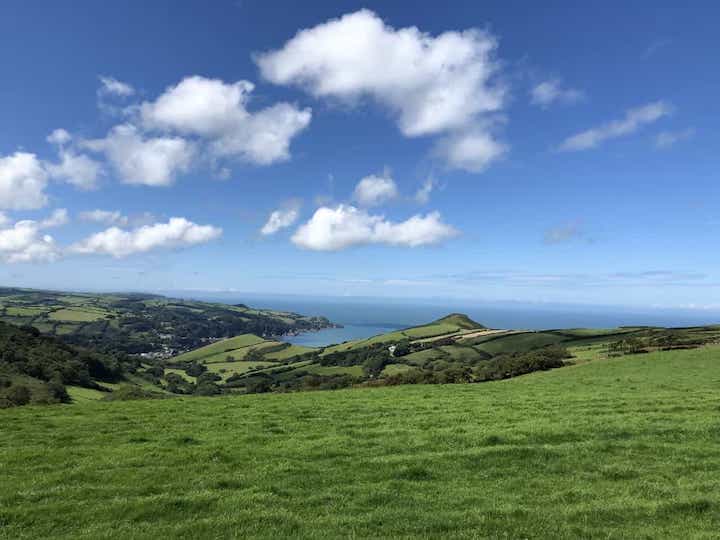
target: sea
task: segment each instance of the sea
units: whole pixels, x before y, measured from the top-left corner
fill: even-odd
[[[524,329],[533,330],[564,328],[610,328],[620,326],[652,326],[675,327],[720,324],[720,312],[684,309],[644,309],[609,306],[473,302],[450,299],[411,299],[356,297],[315,297],[296,295],[278,295],[253,293],[165,291],[161,293],[174,297],[234,304],[241,303],[256,307],[323,316],[342,326],[282,338],[291,343],[308,346],[324,346],[351,340],[365,338],[399,329],[430,322],[451,313],[459,312],[490,328]]]

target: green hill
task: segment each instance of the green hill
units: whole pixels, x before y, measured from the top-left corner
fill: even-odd
[[[84,404],[65,407],[27,407],[0,411],[0,469],[3,473],[0,495],[0,536],[16,539],[43,538],[94,539],[107,538],[390,538],[715,538],[720,525],[720,468],[717,382],[720,378],[720,347],[709,346],[593,360],[560,369],[486,384],[420,385],[322,392]]]
[[[450,324],[462,329],[470,330],[473,329],[482,329],[487,328],[481,324],[474,321],[464,314],[458,313],[453,313],[435,321],[435,323],[444,324]]]
[[[102,383],[114,383],[125,379],[126,369],[134,367],[131,362],[120,357],[115,357],[74,347],[53,338],[43,336],[34,328],[21,328],[0,322],[0,408],[31,403],[49,403],[70,402],[70,397],[67,392],[67,385],[98,390],[110,390]]]
[[[108,352],[141,355],[148,359],[165,358],[203,346],[209,341],[250,333],[262,336],[279,336],[334,326],[326,318],[279,311],[254,309],[242,304],[233,305],[171,298],[158,295],[133,293],[98,294],[94,293],[73,293],[26,289],[0,288],[0,320],[11,324],[33,326],[44,334],[60,337],[66,342]]]

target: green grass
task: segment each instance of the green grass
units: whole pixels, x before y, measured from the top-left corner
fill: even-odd
[[[413,369],[413,366],[402,364],[387,364],[384,368],[381,374],[384,376],[394,375],[405,372],[409,370]]]
[[[184,370],[176,368],[165,368],[165,374],[174,374],[178,375],[187,381],[192,382],[192,383],[196,382],[196,377],[187,374]]]
[[[245,334],[219,341],[174,357],[172,361],[196,361],[213,356],[216,356],[233,350],[251,346],[266,342],[266,340],[253,334]]]
[[[363,373],[362,366],[357,365],[353,366],[325,366],[314,364],[298,368],[304,371],[319,375],[338,375],[345,374],[360,377]]]
[[[211,372],[220,374],[224,380],[225,380],[232,375],[245,373],[252,369],[260,367],[265,367],[277,365],[275,362],[255,361],[248,362],[238,361],[236,362],[220,362],[207,364],[208,370]]]
[[[562,336],[554,334],[538,332],[530,332],[507,335],[485,341],[475,346],[479,349],[494,355],[502,353],[515,352],[522,352],[552,344],[559,343],[567,339]]]
[[[96,401],[102,399],[108,395],[108,393],[93,389],[74,386],[68,386],[66,390],[74,403],[84,403],[90,401]]]
[[[80,322],[89,322],[105,318],[107,312],[91,310],[69,309],[59,309],[61,310],[54,311],[49,314],[49,319],[57,321]]]
[[[454,361],[472,362],[478,359],[478,352],[471,347],[463,346],[454,346],[443,346],[438,348],[442,351],[448,353],[449,357]]]
[[[416,386],[211,398],[186,398],[131,402],[88,402],[80,405],[20,408],[0,411],[0,537],[88,539],[131,538],[389,538],[715,538],[720,527],[720,348],[703,348],[597,361],[494,383],[440,386]]]
[[[38,307],[7,307],[6,312],[8,316],[33,317],[47,312],[47,309],[42,308]]]
[[[455,325],[447,323],[434,323],[434,324],[412,328],[401,331],[402,333],[407,336],[414,339],[431,337],[448,334],[451,334],[458,331],[458,327]]]
[[[271,360],[279,361],[283,361],[288,360],[293,357],[301,355],[306,353],[311,352],[316,349],[308,347],[296,345],[291,345],[291,346],[282,350],[265,354],[264,358]]]

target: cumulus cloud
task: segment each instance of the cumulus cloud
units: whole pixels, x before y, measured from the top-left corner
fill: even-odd
[[[353,193],[353,199],[362,206],[376,206],[384,203],[397,197],[398,193],[397,185],[390,176],[389,171],[386,170],[381,176],[377,175],[370,175],[361,179],[356,186]]]
[[[420,188],[419,187],[414,196],[414,200],[419,204],[426,204],[430,201],[430,196],[435,187],[435,182],[432,178],[428,178],[428,179],[424,181]]]
[[[285,228],[292,226],[297,220],[299,216],[299,209],[296,205],[288,208],[275,210],[270,215],[267,221],[260,231],[262,235],[267,236],[272,235]]]
[[[551,79],[540,83],[533,87],[531,91],[531,104],[546,108],[555,103],[570,104],[576,103],[584,99],[584,93],[578,90],[570,88],[564,88],[559,79]]]
[[[75,153],[69,150],[59,150],[59,163],[47,163],[46,167],[49,174],[53,179],[57,179],[71,184],[80,189],[87,190],[92,189],[96,187],[98,178],[102,175],[103,169],[100,163],[85,155]]]
[[[443,155],[449,164],[455,168],[477,173],[486,169],[491,163],[504,155],[508,149],[506,145],[497,141],[487,132],[480,130],[467,131],[469,132],[458,133],[448,137],[438,143],[435,149],[436,153]]]
[[[48,181],[48,174],[42,164],[37,158],[35,154],[23,152],[17,152],[11,155],[0,158],[0,208],[11,210],[31,210],[43,207],[49,202],[45,191]]]
[[[49,217],[45,219],[40,222],[40,228],[50,228],[62,226],[69,223],[69,214],[67,210],[63,208],[54,210]]]
[[[115,227],[111,227],[105,230],[94,234],[70,247],[70,252],[78,254],[107,254],[117,258],[121,258],[134,254],[147,252],[158,249],[163,249],[187,247],[209,242],[221,236],[222,229],[209,225],[199,225],[181,217],[173,217],[166,223],[156,223],[128,231]]]
[[[311,118],[311,110],[298,108],[288,103],[281,102],[255,112],[247,111],[247,105],[255,85],[247,81],[226,83],[221,80],[192,76],[169,88],[153,102],[145,102],[140,107],[140,117],[144,128],[174,131],[186,135],[197,135],[210,140],[210,148],[214,155],[222,157],[233,157],[249,162],[262,165],[289,159],[290,155],[289,148],[291,140],[309,125]]]
[[[46,139],[49,143],[56,145],[63,145],[68,143],[71,141],[72,137],[69,132],[62,128],[58,128],[53,131]]]
[[[572,136],[561,143],[559,150],[564,151],[577,151],[595,148],[605,141],[631,134],[642,127],[653,123],[670,114],[672,110],[669,104],[662,101],[658,101],[626,111],[624,118],[610,122],[595,128],[590,129]]]
[[[125,98],[135,94],[135,89],[130,85],[116,79],[116,78],[108,76],[100,76],[99,78],[101,85],[98,91],[99,94],[108,95],[112,95]]]
[[[493,81],[500,64],[494,58],[497,43],[492,35],[478,30],[451,31],[435,36],[422,32],[416,27],[396,29],[385,24],[374,12],[364,9],[299,32],[280,49],[257,55],[256,61],[264,78],[276,84],[300,86],[316,97],[330,97],[353,103],[366,96],[389,109],[396,118],[399,128],[405,136],[414,137],[464,129],[474,124],[479,117],[499,111],[503,105],[505,89]]]
[[[363,210],[347,205],[340,205],[334,208],[322,207],[317,210],[309,221],[299,227],[292,237],[292,242],[299,247],[319,251],[336,251],[357,245],[372,244],[382,244],[396,246],[415,247],[436,244],[455,236],[459,233],[456,229],[442,221],[439,213],[433,212],[426,215],[415,215],[403,222],[392,222],[379,215],[372,215]]]
[[[60,209],[55,211],[47,218],[41,221],[29,220],[18,221],[9,227],[6,216],[0,227],[0,259],[8,263],[53,262],[61,257],[61,250],[56,244],[52,236],[42,233],[43,229],[61,226],[68,222],[68,215],[66,209]]]
[[[111,211],[99,209],[81,212],[79,216],[81,220],[86,221],[118,226],[123,227],[129,225],[129,218],[118,211]]]
[[[167,186],[173,184],[178,173],[186,172],[190,167],[196,149],[191,142],[179,137],[155,137],[147,138],[139,132],[138,128],[130,124],[123,124],[114,127],[105,138],[86,141],[82,143],[84,147],[96,152],[103,152],[112,165],[123,182],[131,184],[140,184],[152,186]]]
[[[660,149],[665,149],[671,147],[677,143],[690,138],[694,136],[695,131],[692,127],[687,129],[678,131],[663,131],[656,135],[655,140],[655,146]]]

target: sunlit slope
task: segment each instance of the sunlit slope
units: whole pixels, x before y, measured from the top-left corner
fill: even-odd
[[[0,535],[9,538],[307,537],[316,538],[414,536],[419,537],[602,538],[714,537],[720,527],[720,393],[720,348],[708,347],[599,360],[494,383],[456,385],[410,386],[375,389],[105,403],[0,411],[0,468],[3,472],[3,488],[0,492]]]

